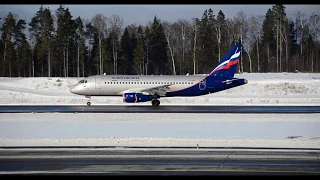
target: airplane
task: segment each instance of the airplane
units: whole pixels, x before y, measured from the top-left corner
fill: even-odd
[[[85,97],[89,99],[86,105],[91,106],[91,96],[122,96],[123,102],[128,103],[135,103],[151,101],[152,106],[160,106],[160,98],[169,97],[174,97],[178,96],[183,97],[200,96],[221,91],[243,85],[248,83],[247,79],[236,78],[234,77],[240,56],[242,45],[240,44],[233,45],[209,74],[205,75],[136,75],[96,75],[90,76],[81,80],[74,86],[70,90],[71,93],[79,95],[85,95]]]

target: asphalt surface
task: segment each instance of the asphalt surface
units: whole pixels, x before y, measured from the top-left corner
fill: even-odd
[[[118,175],[122,176],[133,175],[160,175],[164,176],[177,175],[262,175],[320,175],[320,149],[255,149],[227,148],[229,149],[209,148],[158,148],[154,148],[94,147],[2,147],[0,150],[0,175],[85,175]],[[205,106],[161,106],[157,107],[147,106],[97,106],[0,106],[0,113],[51,113],[55,112],[70,113],[294,113],[320,113],[320,106]]]
[[[216,148],[143,148],[139,147],[135,148],[115,147],[61,147],[57,148],[53,147],[40,147],[36,148],[26,147],[2,147],[0,150],[0,175],[104,175],[206,175],[320,175],[320,149],[300,150],[302,149],[274,149]]]
[[[0,106],[0,113],[48,113],[52,112],[75,113],[294,113],[320,113],[320,106],[258,106],[254,106],[250,105],[246,106],[167,106],[161,105],[157,107],[147,106],[110,106],[106,105],[84,106],[67,106],[55,105],[51,106],[45,105],[28,106],[22,105],[13,105],[9,106]]]

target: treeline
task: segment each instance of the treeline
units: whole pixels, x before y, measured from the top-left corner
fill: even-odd
[[[249,17],[241,10],[234,18],[227,18],[221,10],[216,13],[211,9],[205,10],[201,19],[195,18],[190,20],[180,19],[172,23],[158,19],[156,15],[147,25],[140,25],[134,24],[124,27],[122,18],[117,14],[107,17],[102,14],[97,14],[90,20],[86,20],[80,17],[73,17],[67,7],[62,5],[53,12],[49,9],[41,6],[29,23],[10,12],[6,17],[1,18],[0,63],[0,77],[37,77],[41,76],[56,77],[80,77],[101,74],[184,74],[204,74],[209,73],[219,60],[233,44],[240,42],[244,45],[238,68],[238,73],[247,72],[320,72],[320,23],[319,15],[314,13],[309,18],[300,12],[296,12],[295,20],[288,18],[283,5],[275,5],[267,11],[265,16],[254,15]]]

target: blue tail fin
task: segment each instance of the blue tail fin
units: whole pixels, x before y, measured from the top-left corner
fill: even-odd
[[[231,48],[224,56],[219,62],[217,66],[212,70],[209,76],[218,76],[230,78],[233,78],[236,71],[237,65],[240,57],[241,49],[241,44],[238,44],[231,47]]]

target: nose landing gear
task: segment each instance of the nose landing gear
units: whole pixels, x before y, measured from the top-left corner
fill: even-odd
[[[85,98],[88,98],[87,105],[88,106],[92,105],[91,104],[90,100],[91,102],[91,96],[87,95],[89,96],[85,96]]]

